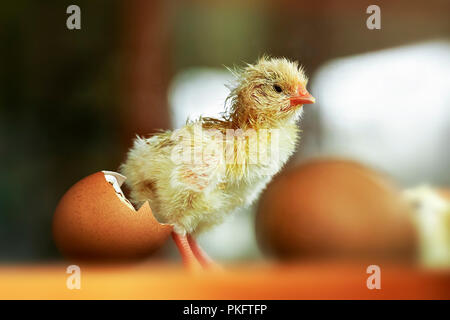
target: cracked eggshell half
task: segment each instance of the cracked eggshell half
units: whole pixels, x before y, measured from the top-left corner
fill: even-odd
[[[87,260],[135,260],[147,257],[166,241],[172,230],[172,226],[159,223],[155,218],[147,201],[136,211],[132,205],[126,198],[120,188],[126,177],[115,172],[103,171],[91,175],[79,181],[66,192],[60,201],[55,211],[53,221],[53,235],[55,243],[63,255],[70,259]]]

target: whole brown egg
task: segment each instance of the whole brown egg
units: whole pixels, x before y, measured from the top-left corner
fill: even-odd
[[[55,243],[63,255],[70,259],[83,260],[131,260],[145,258],[162,245],[170,234],[172,230],[172,226],[159,223],[155,218],[148,203],[144,203],[137,212],[121,191],[120,187],[126,178],[118,173],[107,171],[102,171],[91,175],[79,181],[66,192],[60,201],[55,211],[53,221],[53,235]]]
[[[416,232],[412,223],[408,205],[395,185],[385,176],[356,162],[337,159],[320,159],[298,165],[276,177],[263,194],[259,202],[256,217],[256,230],[258,241],[263,250],[281,259],[304,258],[340,258],[405,260],[412,261],[416,256]]]

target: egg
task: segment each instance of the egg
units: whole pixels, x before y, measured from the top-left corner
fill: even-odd
[[[133,260],[147,257],[162,245],[168,238],[172,230],[172,226],[159,223],[154,217],[148,202],[144,203],[137,212],[132,204],[126,199],[120,187],[126,178],[118,173],[109,171],[101,171],[86,177],[70,188],[61,199],[56,208],[53,219],[53,237],[56,245],[63,255],[70,259],[81,260]]]
[[[411,220],[410,209],[398,188],[385,176],[356,162],[338,159],[320,159],[298,165],[275,178],[263,194],[258,205],[256,217],[256,232],[259,244],[264,251],[281,259],[324,258],[347,258],[366,259],[415,261],[417,252],[417,233]]]

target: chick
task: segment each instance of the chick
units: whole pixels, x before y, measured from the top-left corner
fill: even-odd
[[[210,267],[213,263],[197,244],[193,236],[222,222],[226,216],[239,207],[250,205],[271,179],[282,167],[295,150],[299,131],[296,121],[301,115],[303,105],[314,103],[315,99],[306,91],[307,78],[299,65],[284,58],[274,58],[262,57],[254,64],[232,71],[237,78],[224,105],[228,106],[221,118],[201,118],[195,121],[188,121],[186,125],[178,130],[159,133],[149,138],[137,137],[120,170],[128,178],[126,182],[130,190],[130,198],[137,206],[148,200],[159,221],[174,225],[173,238],[179,249],[185,264],[189,266],[198,265]]]
[[[422,263],[429,267],[450,267],[450,201],[439,194],[438,190],[426,185],[420,186],[405,190],[404,194],[406,198],[412,206],[414,215],[413,216],[418,232],[420,243],[420,254]]]

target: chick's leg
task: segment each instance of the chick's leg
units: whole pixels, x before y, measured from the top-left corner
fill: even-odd
[[[197,260],[191,248],[186,235],[181,235],[175,232],[172,232],[172,237],[181,255],[183,263],[184,266],[191,271],[196,271],[201,269],[201,266]]]
[[[194,237],[192,235],[188,235],[187,238],[191,249],[198,261],[204,268],[215,269],[220,269],[220,266],[214,262],[198,244]]]

